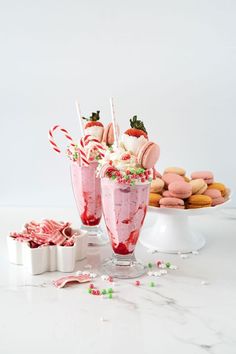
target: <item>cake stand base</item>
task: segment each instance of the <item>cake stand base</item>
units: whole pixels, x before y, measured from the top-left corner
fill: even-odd
[[[193,251],[197,251],[205,245],[205,240],[202,234],[198,232],[191,229],[189,222],[189,218],[187,213],[181,212],[175,213],[164,212],[159,209],[161,211],[155,213],[156,220],[154,224],[151,228],[147,228],[143,234],[141,239],[141,243],[146,247],[151,248],[160,252],[171,253],[189,253]]]

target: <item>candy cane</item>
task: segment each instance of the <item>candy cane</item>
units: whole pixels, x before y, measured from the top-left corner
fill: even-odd
[[[102,158],[103,157],[106,155],[104,153],[105,149],[102,144],[100,144],[99,140],[95,138],[90,135],[86,135],[84,138],[84,144],[89,147],[89,151],[88,155],[90,155],[91,151],[95,146],[99,152]]]
[[[61,151],[55,142],[54,139],[53,133],[57,130],[60,130],[69,141],[71,146],[75,146],[75,145],[72,138],[69,134],[67,130],[59,125],[55,125],[49,130],[49,134],[48,135],[49,141],[52,146],[52,147],[56,152],[60,153]]]
[[[84,165],[88,166],[89,164],[89,160],[88,162],[87,156],[85,152],[85,147],[84,138],[81,138],[79,143],[78,150],[80,154],[81,160],[84,164]]]

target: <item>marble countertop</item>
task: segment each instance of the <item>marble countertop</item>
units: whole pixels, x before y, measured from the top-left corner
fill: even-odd
[[[178,266],[177,270],[168,271],[167,275],[158,278],[147,276],[140,279],[142,286],[136,287],[133,280],[117,280],[114,284],[114,297],[110,299],[88,294],[88,284],[76,285],[63,289],[56,289],[51,282],[63,274],[55,272],[34,276],[29,275],[22,266],[10,265],[7,258],[6,237],[9,232],[19,230],[22,224],[32,218],[38,220],[44,217],[54,218],[60,220],[70,220],[76,224],[78,220],[76,210],[71,209],[27,208],[0,208],[1,229],[0,250],[0,353],[6,354],[67,353],[95,354],[106,353],[118,354],[132,352],[138,354],[161,353],[202,354],[206,353],[217,354],[236,354],[236,348],[236,231],[236,210],[230,209],[208,216],[193,217],[190,223],[197,225],[206,236],[207,244],[197,255],[190,254],[185,260],[179,256],[156,253],[152,254],[138,243],[135,256],[146,264],[161,259]],[[111,253],[109,245],[100,248],[90,247],[87,259],[77,263],[76,270],[85,270],[88,264],[92,266],[92,270],[99,274],[99,266],[103,258]],[[100,288],[109,285],[98,276],[93,282]],[[150,215],[147,215],[146,225],[151,224]],[[156,287],[149,287],[152,279],[155,283]]]

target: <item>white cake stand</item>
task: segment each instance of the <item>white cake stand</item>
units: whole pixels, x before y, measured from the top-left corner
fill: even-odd
[[[195,216],[211,214],[223,207],[230,202],[230,198],[226,202],[217,206],[213,207],[194,209],[176,209],[152,207],[148,206],[148,212],[152,218],[152,227],[146,228],[141,235],[140,241],[144,246],[160,252],[169,253],[189,253],[193,251],[197,251],[205,245],[205,239],[203,235],[190,227],[189,218],[191,216]]]

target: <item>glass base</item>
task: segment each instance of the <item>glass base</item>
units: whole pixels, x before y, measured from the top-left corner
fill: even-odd
[[[103,263],[102,270],[105,273],[115,278],[126,279],[130,279],[139,277],[145,274],[146,270],[145,266],[138,262],[137,261],[134,255],[135,254],[131,255],[124,256],[113,254],[113,256],[111,259],[107,260]]]
[[[108,243],[108,238],[106,234],[103,231],[100,225],[96,226],[89,226],[81,224],[81,230],[87,231],[88,233],[88,242],[89,246],[100,246],[104,245]]]

